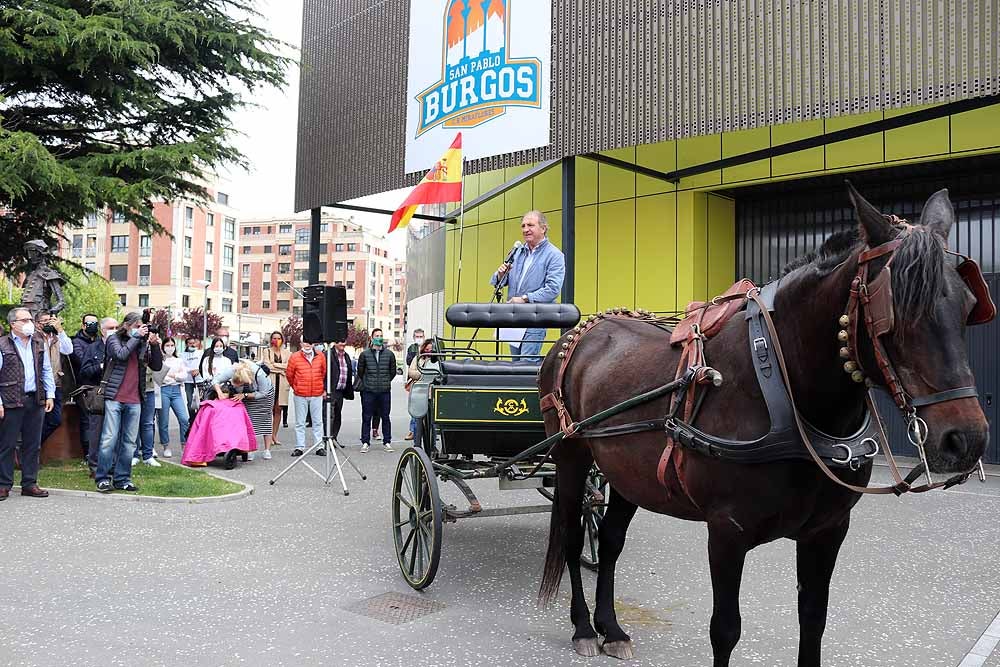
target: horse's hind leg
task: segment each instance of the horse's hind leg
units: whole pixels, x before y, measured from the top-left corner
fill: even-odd
[[[592,458],[587,447],[581,447],[571,454],[564,451],[560,460],[556,482],[557,505],[566,539],[566,561],[572,589],[571,606],[571,620],[574,626],[573,645],[578,654],[588,657],[600,655],[597,634],[590,622],[590,612],[586,600],[582,583],[580,559],[584,543],[584,528],[581,519],[586,480],[592,464]]]
[[[821,663],[821,645],[826,623],[830,583],[840,548],[848,532],[849,516],[843,523],[821,534],[797,541],[798,610],[800,637],[797,667],[819,667]]]
[[[631,639],[618,623],[614,607],[614,580],[616,563],[622,551],[625,541],[628,527],[638,507],[624,498],[612,488],[610,494],[609,506],[599,528],[599,558],[597,588],[594,621],[597,631],[605,637],[603,649],[606,654],[621,659],[628,659],[634,656]]]
[[[731,654],[739,640],[741,632],[741,619],[739,607],[739,594],[747,547],[734,527],[727,521],[720,524],[709,523],[709,555],[711,576],[713,588],[713,611],[710,628],[710,634],[714,657],[714,667],[729,667]]]

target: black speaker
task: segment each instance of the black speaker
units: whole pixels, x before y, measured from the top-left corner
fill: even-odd
[[[317,284],[305,287],[303,291],[303,306],[302,310],[303,340],[309,342],[335,342],[347,339],[347,300],[345,287]]]

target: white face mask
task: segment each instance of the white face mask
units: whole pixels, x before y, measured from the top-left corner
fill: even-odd
[[[169,355],[173,355],[175,348],[173,345],[168,345],[163,348],[164,352]]]
[[[303,347],[302,349],[303,353],[307,356],[312,356],[314,353],[314,348],[311,347],[307,348]]]
[[[21,329],[22,335],[31,337],[35,332],[34,322],[29,322],[22,324]]]
[[[216,355],[220,355],[223,353],[224,349],[225,348],[217,346],[213,348],[213,350]]]
[[[414,337],[414,341],[418,346],[422,345],[425,339],[424,337],[416,337],[415,339]]]

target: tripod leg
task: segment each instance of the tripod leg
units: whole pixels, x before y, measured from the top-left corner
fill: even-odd
[[[339,457],[336,451],[336,441],[332,437],[323,439],[331,441],[328,450],[328,456],[334,460],[328,463],[328,475],[325,482],[329,484],[335,473],[339,477],[343,490],[345,496],[349,495],[349,491],[347,487]],[[329,470],[331,463],[335,465],[335,471]]]
[[[344,459],[356,472],[360,476],[362,480],[367,480],[366,476],[360,469],[352,460],[349,453],[344,455]],[[346,446],[342,445],[335,438],[333,442],[336,447],[338,447],[346,452],[347,450]]]

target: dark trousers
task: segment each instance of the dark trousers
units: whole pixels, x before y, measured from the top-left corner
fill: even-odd
[[[21,486],[25,488],[37,485],[42,428],[45,414],[43,405],[38,404],[34,395],[27,395],[25,399],[25,406],[20,408],[5,407],[5,417],[0,422],[0,488],[10,489],[13,485],[14,469],[14,453],[18,446],[18,437],[20,436],[19,456],[22,471]]]
[[[53,404],[53,409],[48,413],[44,413],[43,428],[41,434],[41,443],[44,443],[48,438],[62,423],[62,394],[61,389],[57,387],[55,391],[55,396]]]
[[[327,400],[328,409],[324,411],[324,429],[327,425],[327,411],[332,412],[332,423],[327,433],[335,439],[339,439],[339,434],[342,424],[342,413],[344,398],[342,391],[334,390]]]
[[[362,431],[361,438],[363,443],[370,443],[372,420],[374,415],[379,415],[381,423],[383,442],[387,444],[391,442],[390,414],[391,402],[391,392],[375,392],[361,391],[362,409]]]
[[[85,460],[88,459],[90,447],[90,432],[91,428],[90,424],[92,417],[84,408],[82,403],[78,402],[77,405],[79,417],[79,432],[80,440],[84,455]]]

